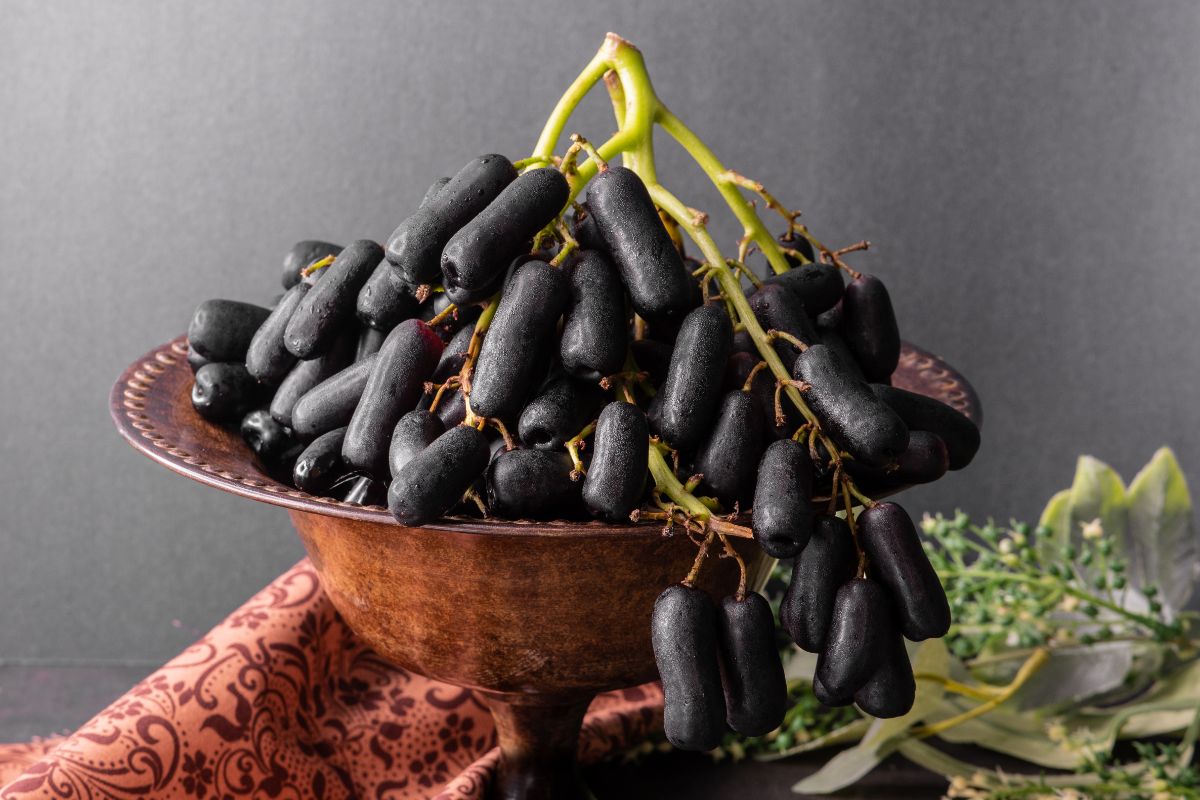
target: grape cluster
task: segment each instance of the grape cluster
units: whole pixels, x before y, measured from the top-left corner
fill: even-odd
[[[602,165],[581,203],[574,203],[565,167],[518,168],[504,156],[485,154],[430,187],[422,202],[385,242],[298,242],[283,261],[283,294],[271,307],[209,299],[196,310],[188,332],[194,409],[214,422],[234,424],[268,472],[306,492],[388,509],[404,525],[421,526],[449,514],[540,520],[662,521],[680,526],[703,543],[692,576],[664,591],[654,608],[652,640],[666,695],[666,734],[680,747],[711,749],[728,726],[749,736],[768,733],[783,719],[786,691],[770,607],[761,595],[743,588],[717,605],[694,582],[719,518],[728,532],[752,509],[751,535],[769,556],[794,560],[792,585],[783,603],[782,624],[801,647],[820,653],[815,689],[825,703],[858,705],[878,717],[903,713],[912,703],[913,681],[902,640],[942,636],[949,625],[949,608],[908,515],[898,506],[869,499],[968,464],[980,443],[976,426],[948,406],[890,385],[901,342],[888,291],[877,277],[856,272],[793,225],[778,240],[793,269],[762,280],[744,268],[745,302],[791,379],[780,380],[726,295],[711,295],[706,265],[690,258],[636,171]],[[796,389],[804,403],[783,402]],[[654,472],[656,457],[670,475]]]

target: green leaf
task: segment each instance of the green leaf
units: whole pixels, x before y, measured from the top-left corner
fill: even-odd
[[[1086,646],[1060,648],[1053,650],[1049,659],[1020,689],[1015,696],[1018,707],[1022,710],[1077,703],[1120,687],[1134,664],[1134,647],[1132,642],[1120,641]]]
[[[1177,611],[1183,608],[1191,598],[1200,562],[1200,545],[1197,541],[1194,525],[1192,503],[1186,480],[1172,451],[1163,446],[1131,482],[1128,494],[1130,581],[1138,588],[1154,583],[1159,589],[1159,599],[1168,610]]]
[[[1002,707],[993,710],[982,716],[962,723],[940,733],[939,738],[952,743],[972,744],[1048,768],[1057,769],[1073,769],[1081,763],[1080,754],[1047,737],[1045,725],[1030,715],[1008,712]],[[956,703],[948,703],[943,718],[948,718],[964,710],[975,703]]]
[[[1040,523],[1050,528],[1054,533],[1043,542],[1044,553],[1051,554],[1044,549],[1078,543],[1082,537],[1082,526],[1094,520],[1099,520],[1105,532],[1112,541],[1117,554],[1123,553],[1127,523],[1127,503],[1124,483],[1118,474],[1105,463],[1093,457],[1084,455],[1078,459],[1072,487],[1053,496],[1042,515]]]

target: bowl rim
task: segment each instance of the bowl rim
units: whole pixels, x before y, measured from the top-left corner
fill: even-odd
[[[329,498],[312,495],[279,482],[259,470],[247,450],[245,465],[254,471],[247,475],[207,463],[203,458],[180,447],[171,430],[163,430],[146,410],[155,406],[167,410],[173,405],[171,393],[164,391],[162,377],[186,370],[190,378],[186,336],[181,336],[152,349],[124,369],[110,392],[110,413],[119,433],[132,447],[173,472],[233,494],[299,512],[338,517],[369,523],[400,526],[385,508],[378,506],[359,506]],[[461,517],[445,517],[421,527],[428,529],[468,534],[553,537],[589,535],[606,536],[631,536],[660,535],[662,522],[649,521],[618,525],[596,521],[580,522],[476,519]],[[917,346],[903,343],[901,366],[922,376],[921,385],[938,391],[934,396],[980,424],[982,416],[978,396],[965,378],[941,359]]]

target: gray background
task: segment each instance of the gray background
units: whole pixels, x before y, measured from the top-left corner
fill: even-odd
[[[1185,468],[1200,476],[1197,230],[1200,206],[1200,5],[1183,2],[594,2],[569,9],[560,3],[36,2],[0,1],[0,282],[0,661],[50,663],[105,660],[151,664],[171,656],[303,554],[283,512],[201,487],[158,468],[120,442],[107,416],[110,383],[130,360],[183,330],[196,302],[214,295],[265,301],[274,293],[281,254],[297,238],[385,238],[433,179],[484,151],[526,155],[557,96],[611,29],[643,47],[660,94],[736,169],[762,177],[832,243],[870,238],[877,250],[855,262],[888,280],[906,336],[945,355],[971,378],[986,402],[985,448],[971,469],[908,496],[910,510],[965,508],[976,515],[1034,517],[1051,492],[1069,483],[1076,454],[1093,452],[1129,475],[1163,442],[1175,447]],[[719,211],[712,188],[663,141],[660,173],[693,206]],[[599,140],[611,130],[607,101],[601,97],[571,127]],[[726,246],[737,232],[723,220],[714,226]]]

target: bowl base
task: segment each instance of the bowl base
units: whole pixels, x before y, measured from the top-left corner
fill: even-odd
[[[502,694],[485,692],[481,695],[493,715],[501,751],[500,766],[487,794],[490,800],[592,800],[594,796],[588,791],[580,779],[576,757],[581,725],[593,695]]]

